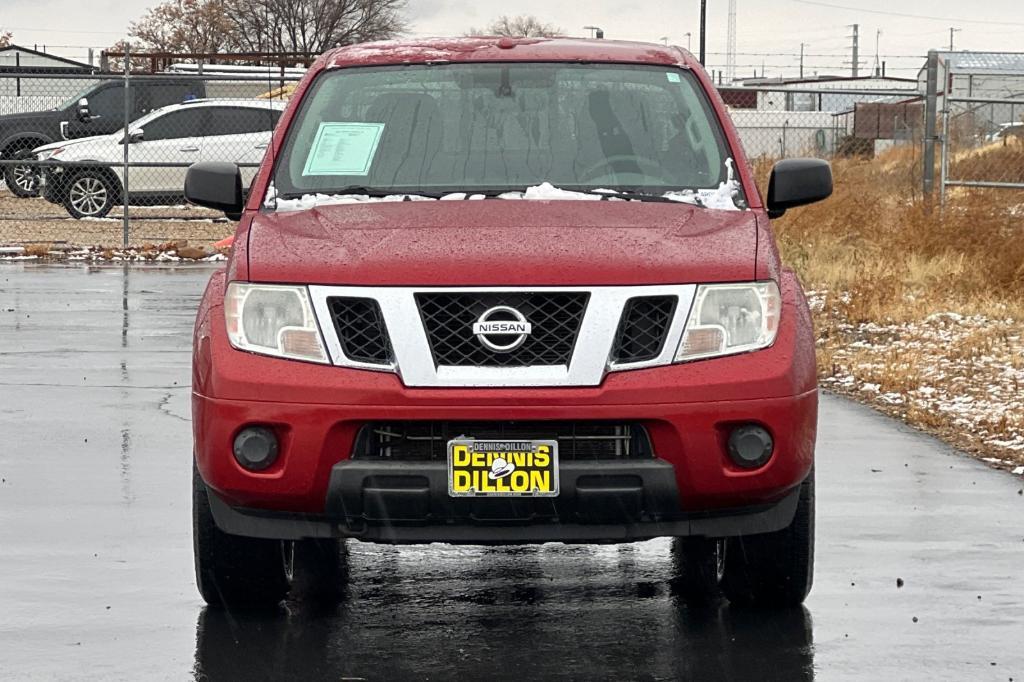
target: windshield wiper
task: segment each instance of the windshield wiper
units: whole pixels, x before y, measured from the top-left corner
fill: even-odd
[[[631,200],[665,203],[681,203],[665,195],[661,194],[653,194],[632,190],[615,190],[615,194],[610,194],[603,192],[587,192],[604,195],[610,198],[619,198]]]
[[[680,203],[665,195],[648,193],[637,190],[607,188],[607,191],[601,191],[603,188],[597,190],[566,187],[567,191],[599,196],[604,200],[610,200],[614,199],[666,203]]]
[[[657,202],[666,202],[679,203],[663,195],[651,194],[629,190],[614,190],[602,191],[586,188],[555,186],[554,190],[562,192],[597,196],[606,201],[615,199]],[[514,188],[475,190],[466,190],[467,196],[480,195],[489,198],[496,198],[506,194],[515,194],[522,195],[526,194],[528,188],[518,187]]]
[[[482,196],[491,199],[507,194],[524,195],[528,188],[522,187],[494,189],[496,188],[466,190],[446,189],[442,191],[428,191],[391,189],[362,186],[347,186],[342,188],[309,192],[295,192],[278,195],[280,199],[300,199],[309,194],[321,194],[331,196],[360,195],[375,198],[396,197],[401,196],[410,197],[414,196],[438,199],[455,194],[464,194],[466,199],[474,196]],[[682,202],[669,196],[625,189],[610,189],[603,191],[587,188],[569,187],[554,188],[561,191],[600,197],[604,202],[616,199],[622,200],[664,203],[687,203],[698,206],[704,205],[698,199],[693,202]]]
[[[329,196],[360,195],[375,198],[381,198],[395,196],[419,196],[437,199],[444,195],[435,192],[413,191],[408,191],[360,186],[348,186],[343,188],[305,192],[284,193],[278,196],[282,199],[299,199],[311,194],[321,194]]]

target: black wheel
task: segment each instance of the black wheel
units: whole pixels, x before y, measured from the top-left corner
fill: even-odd
[[[705,603],[713,600],[719,593],[719,586],[723,576],[726,556],[726,542],[721,539],[698,537],[674,538],[672,550],[673,561],[676,574],[674,582],[677,592],[690,602]]]
[[[295,543],[294,558],[294,574],[291,593],[292,598],[329,606],[343,601],[347,593],[348,575],[347,548],[343,540],[336,539],[305,539]]]
[[[229,535],[217,528],[211,513],[207,489],[195,467],[193,471],[193,542],[197,585],[202,596],[208,605],[242,609],[261,609],[275,607],[287,596],[292,576],[294,543]]]
[[[70,215],[75,219],[90,218],[101,218],[106,216],[113,206],[117,197],[117,188],[109,173],[90,169],[78,172],[67,183],[67,188],[64,195],[63,204]]]
[[[814,470],[801,485],[798,506],[793,520],[789,527],[776,532],[728,539],[722,589],[731,602],[742,604],[780,606],[796,605],[802,603],[811,590],[813,580],[815,499]]]
[[[4,167],[4,181],[10,191],[16,196],[22,198],[31,198],[39,195],[39,169],[32,165],[15,165]],[[11,160],[26,159],[34,159],[31,148],[16,149],[8,155]]]

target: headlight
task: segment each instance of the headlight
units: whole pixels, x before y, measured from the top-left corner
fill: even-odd
[[[230,343],[237,349],[256,353],[327,364],[328,360],[306,287],[235,283],[230,283],[225,298],[225,315]]]
[[[60,147],[55,149],[45,150],[37,154],[37,160],[44,161],[49,159],[60,154],[65,151],[65,147]]]
[[[688,321],[676,357],[677,362],[748,352],[770,346],[774,343],[778,331],[781,308],[781,296],[776,282],[769,281],[743,284],[702,285],[698,287]]]

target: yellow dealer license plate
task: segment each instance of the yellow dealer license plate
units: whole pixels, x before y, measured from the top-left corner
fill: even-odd
[[[448,442],[448,473],[449,495],[453,497],[552,497],[559,495],[558,458],[558,445],[556,441],[485,441],[468,438],[458,438]]]

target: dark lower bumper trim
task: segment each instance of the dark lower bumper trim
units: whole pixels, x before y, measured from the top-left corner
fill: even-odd
[[[434,524],[428,525],[366,524],[359,528],[321,516],[267,512],[230,507],[214,493],[209,494],[211,508],[217,526],[226,533],[243,536],[291,540],[308,538],[348,537],[365,541],[389,544],[419,544],[437,542],[456,544],[529,544],[551,542],[582,543],[615,543],[639,541],[662,537],[704,536],[709,537],[745,536],[778,531],[788,526],[794,517],[799,497],[799,485],[782,499],[774,504],[689,515],[675,520],[606,524],[548,522],[525,525]]]

